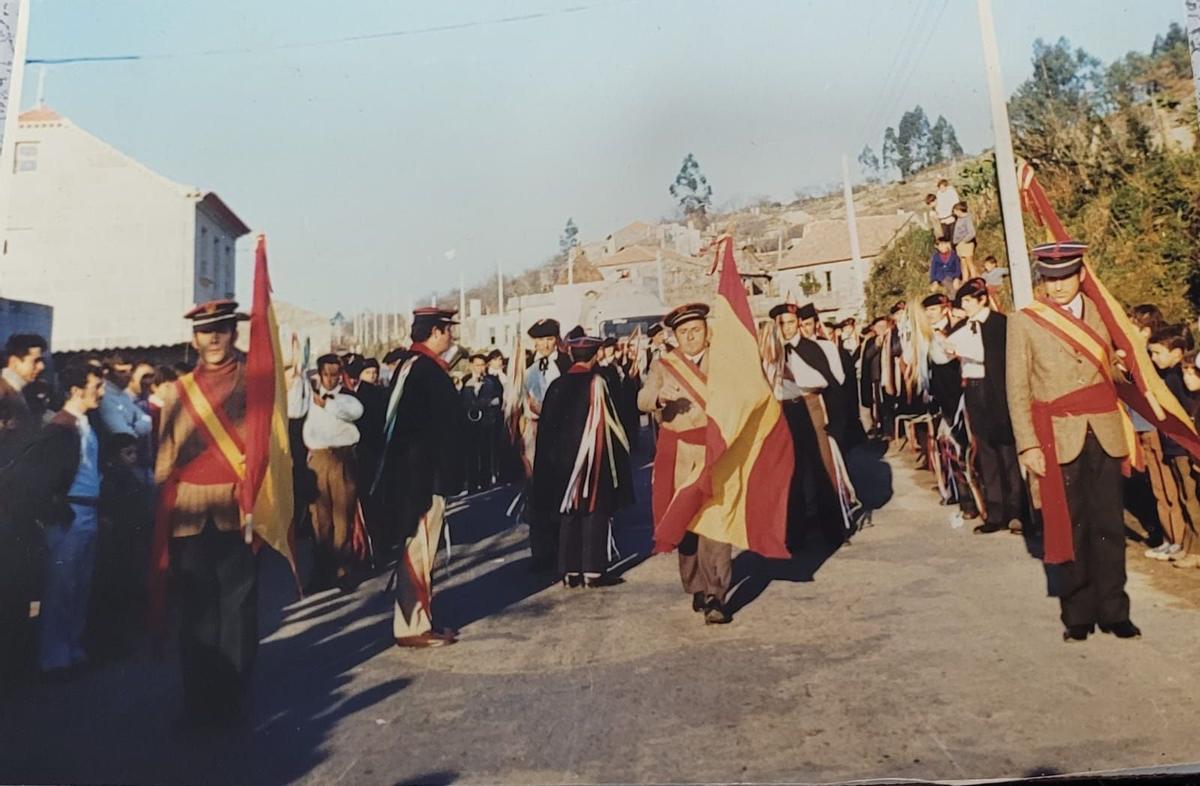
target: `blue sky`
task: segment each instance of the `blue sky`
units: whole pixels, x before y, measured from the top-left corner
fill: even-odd
[[[975,3],[968,0],[625,0],[527,0],[421,3],[392,0],[205,0],[32,0],[30,58],[133,53],[170,56],[127,62],[51,66],[46,75],[46,102],[84,128],[174,180],[217,191],[255,230],[268,233],[277,296],[324,312],[402,308],[413,298],[487,276],[499,259],[512,272],[551,256],[567,216],[573,216],[585,240],[597,238],[633,219],[655,220],[675,209],[667,190],[685,153],[694,152],[714,189],[716,203],[762,195],[791,200],[795,189],[837,179],[843,151],[853,159],[866,142],[877,149],[883,128],[916,103],[951,120],[968,152],[989,146],[991,133]],[[1006,90],[1028,77],[1032,41],[1063,36],[1107,62],[1131,50],[1148,50],[1156,34],[1184,16],[1181,0],[997,0],[995,12]],[[530,20],[316,46],[288,46],[366,34],[409,30],[545,13]],[[249,239],[239,255],[239,294],[249,295]],[[27,71],[24,105],[35,99],[37,68]]]

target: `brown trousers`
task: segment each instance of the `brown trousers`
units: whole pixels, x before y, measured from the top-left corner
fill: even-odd
[[[1144,452],[1147,472],[1155,500],[1158,516],[1168,541],[1173,544],[1182,544],[1187,528],[1179,485],[1171,467],[1171,460],[1166,458],[1163,453],[1160,437],[1158,431],[1139,432],[1138,437]]]
[[[308,466],[315,475],[316,499],[310,507],[314,540],[314,580],[320,583],[345,576],[354,562],[350,541],[357,505],[356,464],[353,446],[314,450],[309,453]]]
[[[1187,514],[1187,524],[1183,529],[1183,534],[1180,544],[1186,554],[1197,553],[1197,538],[1200,531],[1200,504],[1196,478],[1192,471],[1190,456],[1179,456],[1170,459],[1179,490],[1180,504]]]
[[[684,589],[688,594],[703,593],[706,597],[712,597],[723,603],[730,588],[732,576],[732,548],[730,544],[718,542],[690,531],[678,545],[680,573]]]

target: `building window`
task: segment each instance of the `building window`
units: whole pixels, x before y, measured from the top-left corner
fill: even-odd
[[[15,148],[14,173],[33,172],[37,170],[38,166],[38,143],[34,142],[17,142]]]
[[[832,291],[832,272],[828,270],[825,273],[825,288],[827,292]]]
[[[200,232],[199,257],[200,271],[201,277],[208,277],[209,271],[207,253],[207,239],[208,231],[206,227],[201,227]]]

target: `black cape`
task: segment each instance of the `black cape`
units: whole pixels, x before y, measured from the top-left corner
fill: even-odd
[[[540,514],[560,516],[560,510],[583,438],[591,404],[590,389],[595,375],[608,376],[598,370],[582,373],[569,373],[552,382],[544,399],[538,428],[533,475],[533,503]],[[594,500],[594,512],[603,515],[611,515],[617,510],[633,503],[632,476],[629,454],[614,438],[607,442],[597,459],[601,464],[598,487],[590,495]],[[616,468],[616,480],[614,484],[609,462],[609,445]],[[611,397],[606,384],[605,395]]]
[[[466,419],[455,387],[448,373],[432,359],[417,353],[398,404],[393,432],[384,449],[382,472],[375,494],[379,510],[394,521],[392,530],[401,544],[415,533],[419,521],[429,510],[434,495],[451,496],[462,490],[464,466],[460,456]],[[403,368],[414,353],[408,353],[401,358],[399,369]],[[389,397],[399,379],[399,371],[389,391]]]

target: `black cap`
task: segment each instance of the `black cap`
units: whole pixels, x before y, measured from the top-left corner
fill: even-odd
[[[926,308],[940,306],[950,305],[950,298],[946,295],[942,293],[936,293],[925,297],[922,301],[922,306]]]
[[[772,308],[769,312],[770,318],[775,319],[784,314],[798,315],[799,311],[799,305],[792,303],[782,303]]]
[[[610,347],[615,347],[618,342],[616,337],[610,336],[602,339],[601,346],[605,348]]]
[[[567,343],[567,347],[572,359],[577,362],[586,362],[594,358],[601,347],[606,345],[604,340],[597,338],[583,335],[570,339]]]
[[[503,359],[504,357],[503,353],[498,349],[494,349],[488,353],[486,358],[489,362],[495,359]]]
[[[420,324],[427,324],[435,326],[448,326],[458,324],[455,318],[458,310],[448,309],[443,309],[435,307],[416,308],[413,312],[413,326]]]
[[[1031,252],[1035,258],[1037,271],[1042,278],[1051,279],[1063,278],[1075,274],[1082,267],[1084,254],[1087,250],[1087,244],[1075,241],[1064,241],[1042,244],[1034,247]]]
[[[967,280],[959,289],[956,293],[954,300],[954,305],[960,308],[963,297],[971,297],[979,299],[986,298],[988,293],[987,282],[982,278],[976,277]]]
[[[647,330],[647,337],[652,338],[660,333],[665,329],[661,321],[650,326]]]
[[[547,318],[538,320],[528,329],[527,334],[532,338],[558,338],[560,334],[560,323],[556,320]]]
[[[675,308],[662,319],[665,326],[675,330],[687,322],[706,319],[711,308],[703,303],[690,303]]]
[[[235,300],[227,299],[218,299],[199,304],[185,314],[184,318],[192,321],[194,331],[202,331],[223,324],[229,324],[249,320],[249,315],[237,311],[238,304]]]
[[[568,341],[585,337],[586,334],[582,326],[577,325],[569,331],[565,337]]]

